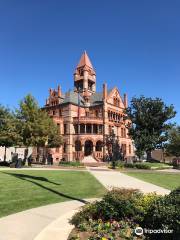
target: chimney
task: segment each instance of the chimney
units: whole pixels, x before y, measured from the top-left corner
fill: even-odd
[[[58,87],[58,97],[61,97],[61,88],[59,84]]]
[[[128,106],[127,94],[124,94],[124,105],[126,109]]]
[[[107,97],[107,84],[105,82],[103,85],[103,99],[104,101]]]

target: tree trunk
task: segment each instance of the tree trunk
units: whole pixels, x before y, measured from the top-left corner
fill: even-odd
[[[152,159],[151,154],[151,150],[147,150],[149,151],[146,151],[147,157],[147,161],[150,161]]]
[[[6,150],[7,150],[5,145],[4,159],[5,162],[6,160]]]

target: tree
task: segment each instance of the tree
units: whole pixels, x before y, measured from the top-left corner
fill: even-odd
[[[34,97],[30,95],[27,95],[20,103],[20,108],[16,111],[16,115],[18,120],[18,128],[19,132],[22,137],[23,143],[25,146],[48,147],[59,147],[62,143],[62,139],[59,133],[58,127],[48,115],[47,112],[42,109],[40,109]]]
[[[166,106],[164,102],[159,98],[151,99],[153,98],[145,98],[143,95],[139,98],[132,98],[130,107],[127,108],[125,112],[128,118],[131,122],[127,127],[129,130],[129,135],[133,138],[136,149],[137,154],[141,157],[144,151],[147,155],[147,160],[151,160],[151,151],[159,147],[165,142],[166,142],[168,138],[167,134],[172,125],[169,123],[167,123],[168,120],[174,117],[176,113],[173,106],[174,105]]]
[[[21,142],[21,138],[17,130],[17,121],[15,116],[13,112],[11,112],[8,108],[2,107],[4,106],[0,105],[0,146],[4,146],[5,147],[4,162],[6,159],[6,149],[7,147],[16,146],[20,144]]]
[[[118,140],[115,135],[113,130],[109,135],[106,136],[105,143],[108,149],[109,159],[112,163],[112,168],[115,169],[116,165],[116,161],[121,160],[122,160],[122,152],[120,148],[120,146]]]
[[[180,157],[180,126],[177,126],[173,128],[169,131],[169,144],[168,142],[166,152],[171,155],[178,157]]]

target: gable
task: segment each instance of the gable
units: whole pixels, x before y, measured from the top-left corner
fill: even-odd
[[[109,93],[107,97],[107,102],[113,105],[118,106],[122,108],[124,108],[124,104],[119,92],[119,91],[115,86]]]

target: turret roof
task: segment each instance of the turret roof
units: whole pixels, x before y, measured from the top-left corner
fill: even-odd
[[[91,68],[92,70],[93,68],[92,64],[86,52],[85,50],[84,53],[83,53],[77,66],[77,68],[84,67],[86,66]]]

